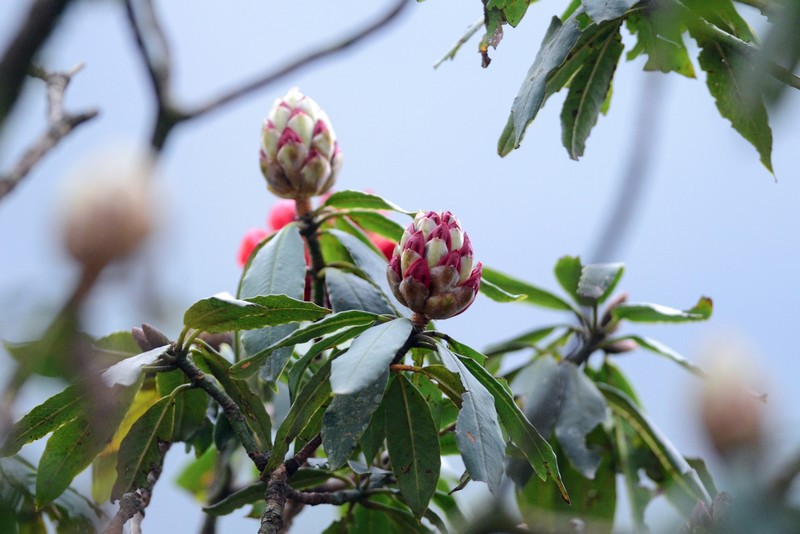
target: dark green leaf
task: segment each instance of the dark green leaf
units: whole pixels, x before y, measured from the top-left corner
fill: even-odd
[[[348,190],[344,190],[332,194],[325,201],[324,206],[347,209],[391,210],[410,215],[414,213],[403,209],[395,204],[380,197],[374,194],[360,191]]]
[[[687,462],[697,473],[703,485],[706,489],[711,497],[714,498],[719,494],[717,487],[708,469],[704,460],[700,458],[686,458]]]
[[[607,400],[612,412],[633,428],[637,436],[643,440],[647,447],[656,457],[665,474],[685,496],[695,502],[699,500],[707,500],[708,496],[697,474],[672,445],[637,407],[633,402],[617,389],[602,383],[597,383],[598,387]]]
[[[586,12],[593,21],[598,24],[604,21],[615,19],[622,16],[626,11],[639,2],[639,0],[582,0],[582,4]]]
[[[620,263],[612,263],[610,264],[592,264],[584,267],[578,284],[577,293],[581,298],[591,303],[602,304],[611,294],[624,273],[624,265]]]
[[[568,361],[562,361],[559,365],[559,373],[563,378],[562,383],[564,384],[563,397],[559,410],[558,420],[555,427],[555,435],[566,455],[576,469],[586,478],[593,478],[600,463],[601,458],[595,451],[588,448],[586,442],[586,436],[606,419],[606,404],[603,396],[592,381],[575,365]]]
[[[440,469],[439,436],[430,414],[429,408],[425,400],[415,387],[402,375],[397,375],[390,385],[386,395],[386,436],[387,446],[392,465],[403,499],[418,519],[423,515],[436,488]]]
[[[577,291],[583,267],[579,257],[564,256],[558,260],[554,269],[555,275],[562,288],[577,302],[579,302],[579,298]]]
[[[312,303],[294,299],[284,295],[266,295],[240,300],[227,293],[221,293],[209,298],[198,301],[187,310],[184,316],[184,325],[211,333],[226,332],[236,330],[249,330],[295,322],[319,320],[331,311]]]
[[[173,434],[169,441],[190,443],[194,437],[201,429],[208,420],[206,416],[208,404],[208,395],[202,390],[198,388],[184,391],[174,397],[173,415]],[[175,389],[189,382],[181,370],[159,373],[156,377],[156,383],[159,395],[163,397],[172,394]]]
[[[272,446],[271,436],[272,430],[272,425],[270,417],[266,410],[262,401],[258,395],[252,391],[247,382],[232,376],[230,363],[215,352],[204,351],[200,354],[208,370],[220,383],[228,394],[240,408],[250,427],[254,432],[259,445],[262,451],[269,451]]]
[[[573,311],[572,306],[561,298],[545,290],[509,276],[484,265],[482,272],[482,278],[497,286],[503,290],[511,294],[517,294],[527,296],[521,302],[552,309],[569,311]]]
[[[760,94],[753,95],[743,89],[757,74],[755,68],[737,51],[717,41],[701,40],[699,44],[702,48],[699,58],[700,65],[707,74],[706,82],[721,115],[731,121],[732,126],[758,150],[762,164],[773,173],[771,158],[772,144],[772,134],[766,109]]]
[[[616,365],[607,358],[596,372],[589,367],[585,369],[594,382],[601,382],[609,385],[623,392],[636,406],[641,407],[641,403],[631,383]]]
[[[174,396],[168,396],[161,399],[155,404],[136,422],[123,440],[118,454],[117,469],[117,478],[111,493],[112,500],[117,500],[125,493],[141,488],[148,489],[151,485],[148,476],[155,466],[161,467],[165,450],[161,444],[170,442],[172,438],[175,409]]]
[[[409,320],[401,318],[370,328],[355,339],[349,349],[341,356],[333,361],[331,375],[331,389],[336,394],[347,394],[356,393],[364,389],[375,381],[388,367],[398,352],[405,344],[411,333],[413,325]]]
[[[49,439],[39,462],[36,486],[36,501],[39,506],[48,504],[65,491],[75,476],[87,467],[113,437],[139,389],[139,383],[132,387],[123,388],[118,386],[107,390],[107,401],[104,407],[104,416],[102,420],[92,419],[90,413],[84,413],[55,430]]]
[[[246,359],[240,361],[231,367],[231,375],[240,378],[245,378],[253,375],[259,367],[271,359],[280,357],[275,351],[280,351],[284,348],[292,348],[297,345],[336,331],[348,326],[369,324],[375,322],[377,316],[373,313],[357,310],[352,310],[329,315],[321,320],[304,326],[296,331],[290,333],[284,338],[278,340],[272,345],[266,347],[258,353]],[[278,371],[277,364],[269,364],[277,370],[278,376],[285,366],[286,360],[284,360]]]
[[[573,468],[558,449],[559,467],[565,484],[569,489],[573,499],[569,504],[564,501],[554,485],[545,483],[536,478],[531,478],[524,487],[517,490],[517,501],[523,517],[528,524],[534,524],[545,532],[568,532],[572,530],[570,523],[576,519],[581,520],[585,526],[587,534],[611,533],[616,509],[617,496],[616,487],[616,474],[610,442],[602,429],[598,427],[589,437],[591,445],[602,451],[602,461],[593,479],[588,479]]]
[[[380,290],[369,282],[356,275],[333,268],[325,268],[325,281],[331,306],[334,312],[339,312],[349,310],[362,310],[377,314],[393,315],[394,311]]]
[[[50,398],[40,405],[34,408],[9,429],[0,453],[3,457],[14,455],[26,444],[39,439],[77,417],[81,412],[84,400],[80,395],[75,385],[70,387]]]
[[[263,500],[266,489],[266,484],[260,480],[247,485],[220,500],[210,505],[203,507],[203,511],[208,514],[215,516],[222,516],[227,515],[244,506]]]
[[[527,126],[534,120],[545,99],[545,87],[548,76],[564,62],[581,33],[577,22],[575,13],[563,23],[557,17],[553,18],[545,36],[535,60],[528,72],[513,102],[508,124],[501,137],[497,152],[504,157],[513,148],[519,147]]]
[[[555,482],[560,494],[565,501],[569,502],[569,496],[561,480],[556,457],[551,447],[534,426],[524,415],[508,390],[499,379],[497,379],[473,360],[461,357],[459,362],[467,368],[473,377],[489,391],[494,398],[495,405],[502,424],[509,434],[512,440],[521,450],[541,480],[549,478]]]
[[[738,12],[733,4],[732,0],[681,0],[681,3],[688,8],[698,16],[722,30],[747,42],[757,42],[756,37],[747,23]]]
[[[99,360],[107,363],[109,366],[121,360],[142,353],[141,349],[130,331],[119,331],[107,335],[94,341],[93,346],[96,355]]]
[[[652,498],[651,493],[640,484],[638,453],[634,443],[636,434],[632,427],[620,416],[612,416],[614,436],[613,437],[616,449],[617,469],[622,475],[631,504],[631,511],[635,532],[648,532],[644,518],[645,509]]]
[[[291,443],[309,423],[318,411],[322,410],[329,400],[331,395],[330,381],[331,365],[327,361],[312,377],[300,391],[285,418],[278,429],[275,439],[273,450],[266,468],[268,471],[272,471],[282,463]]]
[[[369,424],[374,412],[379,408],[388,381],[389,371],[388,365],[372,384],[354,394],[336,395],[325,412],[322,422],[322,438],[325,451],[331,470],[337,469],[349,459],[356,447],[359,440]],[[334,368],[338,360],[334,360]]]
[[[530,0],[489,0],[486,4],[487,9],[495,8],[503,11],[506,22],[513,27],[517,26],[524,16],[527,10]]]
[[[351,210],[347,212],[347,216],[352,220],[360,227],[367,231],[372,232],[396,242],[400,241],[404,230],[403,226],[379,212],[369,211]]]
[[[525,299],[527,295],[513,294],[508,292],[497,286],[485,279],[482,279],[479,290],[482,293],[493,301],[502,303],[513,302]]]
[[[345,247],[355,263],[363,272],[384,294],[395,310],[407,316],[407,310],[394,296],[389,285],[386,274],[388,263],[385,257],[360,241],[355,237],[339,230],[330,230],[330,234],[337,238],[341,244]]]
[[[359,442],[362,452],[363,452],[368,464],[371,464],[380,448],[383,446],[385,438],[385,402],[383,402],[374,412],[368,425],[361,435]]]
[[[429,365],[422,368],[422,373],[429,378],[434,380],[438,388],[450,398],[453,403],[460,408],[462,403],[462,396],[465,392],[460,377],[442,365]]]
[[[644,67],[645,71],[675,72],[690,78],[696,78],[694,68],[683,40],[684,27],[678,17],[674,13],[659,11],[652,13],[633,14],[626,18],[626,25],[630,32],[637,34],[637,45],[627,53],[627,59],[631,60],[643,53],[647,54],[648,59]]]
[[[303,300],[306,278],[306,269],[304,244],[296,224],[289,224],[274,235],[272,239],[258,250],[243,274],[238,293],[240,300],[257,296],[282,294],[297,300]],[[281,325],[246,331],[241,335],[246,354],[253,355],[274,344],[294,331],[298,327],[296,322]],[[283,347],[269,362],[265,362],[261,370],[261,377],[268,382],[275,382],[292,352],[292,347]]]
[[[468,357],[474,360],[482,366],[486,364],[487,359],[485,355],[477,350],[458,341],[452,338],[447,337],[447,342],[451,350],[462,356]]]
[[[437,343],[437,350],[444,364],[451,372],[458,373],[465,390],[462,396],[462,404],[456,423],[456,439],[466,467],[472,479],[486,482],[491,492],[496,495],[499,490],[502,478],[505,455],[505,442],[500,429],[494,397],[480,381],[467,369],[466,365],[442,343]]]
[[[141,367],[154,364],[161,356],[165,354],[171,345],[165,345],[123,360],[114,365],[103,372],[102,378],[105,384],[109,387],[119,385],[127,387],[133,385],[141,377]]]
[[[617,306],[613,309],[613,314],[616,319],[621,320],[627,320],[633,322],[649,323],[662,322],[673,322],[677,323],[701,321],[706,320],[710,317],[710,307],[706,308],[695,308],[685,311],[680,310],[657,304],[647,303],[625,303]]]
[[[26,375],[33,373],[49,377],[63,376],[68,372],[69,360],[68,347],[73,347],[84,344],[89,344],[93,341],[91,337],[79,331],[79,326],[74,311],[68,307],[57,315],[39,340],[29,342],[13,343],[3,342],[4,347],[10,356],[16,360],[20,366],[20,372]]]
[[[603,39],[596,42],[594,51],[586,58],[584,65],[571,81],[570,89],[561,112],[562,134],[562,142],[571,158],[576,160],[583,155],[586,141],[597,120],[610,89],[612,79],[623,48],[619,30],[621,22],[615,24],[616,30],[608,32]]]
[[[213,481],[215,465],[218,459],[218,453],[217,449],[213,447],[209,447],[201,456],[195,459],[184,468],[181,471],[175,480],[177,485],[187,491],[200,501],[205,501],[211,480]]]

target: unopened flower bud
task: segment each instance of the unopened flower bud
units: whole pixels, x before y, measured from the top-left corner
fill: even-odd
[[[474,264],[472,248],[469,238],[462,230],[456,217],[449,212],[430,212],[419,212],[405,231],[390,260],[387,272],[387,276],[394,295],[400,302],[425,319],[445,319],[461,313],[474,301],[479,288],[482,271],[481,263]]]
[[[72,257],[88,269],[99,269],[111,262],[128,256],[140,245],[151,229],[152,214],[152,200],[149,193],[149,176],[153,165],[149,158],[140,157],[131,162],[122,162],[116,157],[108,157],[79,173],[82,184],[75,186],[66,205],[64,216],[64,234],[66,247]]]
[[[282,198],[300,200],[323,194],[331,188],[342,163],[342,156],[329,118],[314,100],[304,95],[296,88],[292,88],[283,98],[277,99],[263,125],[260,154],[260,165],[270,191]]]

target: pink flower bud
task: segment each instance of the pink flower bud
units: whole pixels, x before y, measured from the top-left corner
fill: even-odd
[[[459,222],[450,212],[419,212],[404,233],[400,242],[395,248],[387,269],[387,276],[393,292],[397,299],[413,311],[426,319],[445,319],[461,313],[475,300],[480,284],[482,268],[480,262],[473,268],[472,248],[468,237],[461,229]]]
[[[276,100],[268,118],[263,122],[261,147],[259,153],[260,165],[270,191],[282,198],[300,200],[323,194],[331,188],[342,163],[342,156],[329,118],[313,100],[293,88],[281,99]]]

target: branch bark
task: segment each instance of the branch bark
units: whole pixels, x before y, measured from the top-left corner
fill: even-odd
[[[66,89],[74,75],[83,68],[81,64],[66,72],[50,72],[38,67],[33,67],[31,75],[44,81],[47,86],[48,114],[48,128],[33,146],[26,151],[18,163],[5,175],[0,177],[0,200],[13,190],[39,161],[65,137],[71,133],[76,127],[97,116],[98,111],[93,109],[73,114],[64,111],[64,97]],[[6,87],[4,82],[0,87]]]

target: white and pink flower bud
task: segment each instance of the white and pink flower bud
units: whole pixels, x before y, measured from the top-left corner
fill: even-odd
[[[298,200],[324,194],[332,187],[343,160],[330,120],[323,110],[310,98],[304,95],[296,88],[292,88],[283,98],[277,99],[263,125],[261,146],[259,155],[261,169],[266,179],[269,190],[279,197]]]
[[[430,212],[419,212],[405,231],[390,260],[387,275],[393,293],[400,302],[425,319],[445,319],[461,313],[474,301],[479,288],[482,270],[481,262],[474,265],[472,246],[468,237],[462,230],[458,219],[449,212]]]

